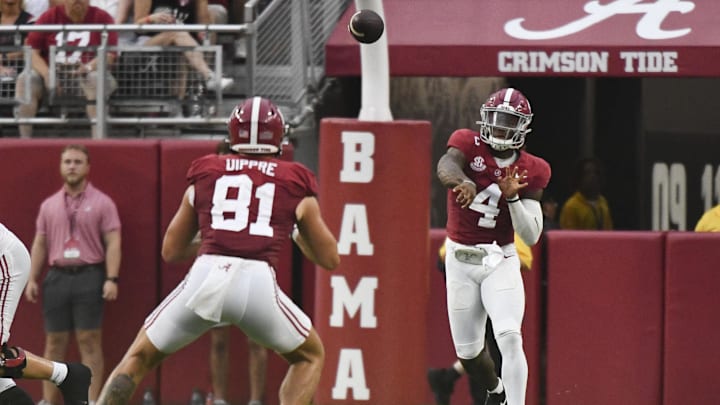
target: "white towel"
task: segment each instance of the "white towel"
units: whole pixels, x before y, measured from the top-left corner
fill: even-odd
[[[196,314],[204,319],[215,322],[220,322],[224,301],[232,280],[236,271],[242,266],[242,262],[219,261],[214,263],[201,284],[187,302],[186,307],[194,311]]]
[[[493,269],[497,266],[504,257],[504,253],[501,247],[494,242],[491,244],[481,244],[475,246],[477,247],[484,248],[488,255],[483,258],[483,264],[488,270]]]

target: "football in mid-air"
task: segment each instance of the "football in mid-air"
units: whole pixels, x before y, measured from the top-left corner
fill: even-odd
[[[359,42],[367,44],[373,43],[379,39],[382,35],[384,30],[384,23],[380,15],[373,11],[368,9],[363,10],[359,10],[352,16],[348,25],[348,29],[352,36]]]

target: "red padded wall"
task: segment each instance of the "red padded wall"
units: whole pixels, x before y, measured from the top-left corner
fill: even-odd
[[[166,359],[161,366],[161,384],[160,391],[163,405],[185,404],[189,401],[193,389],[197,388],[205,392],[211,390],[211,380],[209,366],[210,335],[209,333]],[[209,153],[214,153],[218,141],[165,140],[160,143],[161,202],[160,231],[161,239],[180,202],[187,185],[186,174],[192,160]],[[230,344],[230,363],[228,381],[228,400],[239,403],[247,402],[249,393],[248,382],[247,351],[247,337],[236,329],[232,328]],[[268,358],[265,404],[270,405],[278,404],[277,393],[281,382],[287,368],[286,362],[270,351]],[[167,295],[185,276],[192,262],[172,265],[162,262],[160,269],[161,298]],[[288,237],[288,245],[281,260],[281,266],[276,270],[279,286],[290,295],[291,273],[291,242]],[[282,158],[291,160],[293,156],[292,148],[288,147],[283,153]],[[192,370],[193,378],[188,379],[188,359],[192,359]]]
[[[652,232],[555,231],[547,233],[548,271],[547,330],[547,405],[619,404],[656,405],[662,402],[663,260],[664,233]]]
[[[526,304],[522,327],[523,345],[528,364],[528,380],[526,396],[526,405],[536,405],[541,403],[540,391],[543,375],[541,366],[542,336],[541,318],[544,302],[542,291],[543,263],[543,239],[532,247],[533,263],[530,272],[522,272],[526,297]]]
[[[155,306],[157,284],[154,276],[157,267],[158,237],[157,217],[158,203],[157,141],[94,141],[85,139],[35,140],[3,140],[0,145],[0,189],[5,190],[0,198],[0,220],[20,237],[29,249],[35,232],[35,220],[40,203],[52,193],[60,189],[62,182],[59,173],[60,151],[66,144],[81,143],[88,147],[91,158],[90,181],[114,200],[118,208],[122,226],[122,260],[118,301],[106,304],[104,328],[105,376],[114,368],[133,339],[146,313]],[[12,330],[11,342],[42,356],[44,347],[44,338],[41,303],[32,305],[22,297]],[[40,381],[23,381],[19,383],[26,388],[37,401],[41,398]],[[67,358],[79,360],[74,341]],[[150,374],[143,384],[156,385],[156,374]]]
[[[718,267],[720,260],[720,234],[714,233],[671,232],[667,234],[666,253],[666,281],[664,374],[664,404],[692,403],[703,404],[717,403],[720,396],[720,386],[717,382],[720,374],[720,351],[717,346],[720,339],[717,290],[720,285],[720,274]]]

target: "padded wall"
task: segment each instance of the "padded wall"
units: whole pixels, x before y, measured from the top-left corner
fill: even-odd
[[[35,221],[40,204],[46,197],[60,189],[62,182],[59,171],[61,149],[69,143],[82,143],[88,147],[91,159],[90,181],[98,188],[108,194],[116,202],[122,224],[122,258],[118,301],[106,303],[104,330],[105,376],[114,368],[132,341],[146,314],[156,303],[156,279],[147,275],[154,275],[157,269],[158,235],[157,217],[158,203],[157,141],[95,141],[84,139],[41,140],[4,140],[0,144],[0,189],[5,190],[0,196],[0,220],[20,237],[30,250],[35,231]],[[12,329],[11,341],[41,356],[44,349],[44,338],[41,303],[31,304],[22,297]],[[35,400],[39,400],[41,395],[41,382],[24,380],[20,384],[28,390]],[[73,340],[68,358],[79,360]],[[156,374],[147,377],[142,386],[156,384]]]
[[[547,321],[547,405],[619,404],[656,405],[662,403],[663,260],[664,234],[656,232],[563,231],[547,233],[548,310]]]
[[[188,402],[194,388],[207,392],[211,390],[211,380],[209,366],[210,334],[209,333],[199,339],[165,360],[161,366],[161,381],[160,394],[164,405],[175,404],[184,404]],[[187,186],[186,174],[190,164],[193,160],[206,154],[215,152],[218,141],[166,140],[160,142],[161,204],[160,227],[160,240],[175,213]],[[248,385],[247,348],[247,337],[236,329],[232,328],[230,344],[230,361],[228,381],[228,399],[234,403],[244,403],[248,401],[249,389]],[[277,405],[277,392],[287,368],[286,362],[270,351],[268,358],[268,366],[266,388],[266,405]],[[165,297],[185,276],[192,262],[172,265],[162,262],[159,275],[161,288],[160,297]],[[290,295],[291,272],[291,251],[292,243],[288,237],[288,245],[282,258],[280,268],[276,269],[278,283],[286,293]],[[283,158],[292,159],[292,147],[283,151]],[[193,378],[188,379],[188,359],[192,359],[192,370]]]
[[[692,403],[705,404],[717,403],[720,396],[720,386],[717,379],[720,374],[720,351],[717,346],[720,341],[720,334],[717,291],[720,284],[720,272],[718,268],[720,261],[720,233],[702,233],[669,232],[667,236],[666,253],[666,283],[664,367],[664,404]]]
[[[526,405],[536,405],[541,403],[541,392],[540,388],[544,378],[541,361],[541,356],[543,340],[542,317],[544,302],[542,287],[543,283],[543,238],[542,240],[532,247],[533,261],[531,271],[522,273],[526,297],[526,304],[522,327],[523,345],[528,364],[528,380],[526,398]]]

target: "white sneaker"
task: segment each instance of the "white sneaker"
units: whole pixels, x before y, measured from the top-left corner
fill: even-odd
[[[234,81],[232,78],[223,77],[218,80],[211,74],[206,81],[206,86],[208,90],[219,91],[223,91],[233,85]]]

